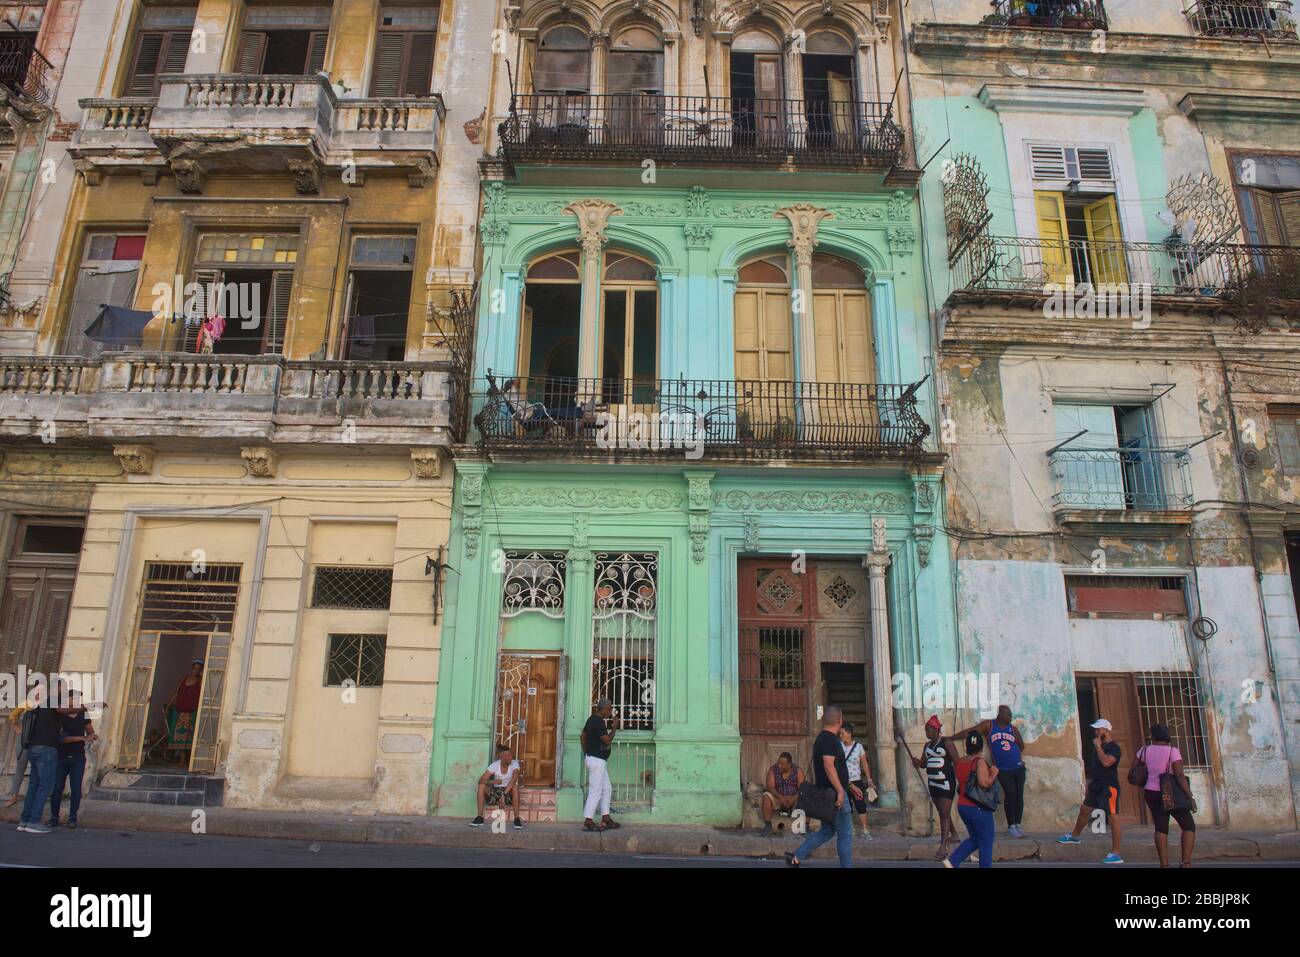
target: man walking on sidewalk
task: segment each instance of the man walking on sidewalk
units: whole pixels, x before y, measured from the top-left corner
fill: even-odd
[[[819,830],[810,834],[793,854],[787,852],[785,856],[788,864],[796,867],[819,847],[835,838],[840,868],[852,867],[852,810],[847,792],[849,774],[839,733],[843,723],[843,715],[840,706],[826,705],[823,714],[823,728],[814,743],[811,765],[815,776],[815,785],[819,788],[835,790],[836,817],[833,823],[823,822]]]
[[[581,735],[585,764],[588,774],[588,794],[584,809],[584,831],[600,831],[622,827],[610,817],[610,807],[612,788],[608,770],[608,762],[612,749],[612,741],[618,727],[618,717],[614,715],[612,702],[608,699],[601,699],[595,705]],[[601,822],[598,826],[593,819],[598,808],[602,816]]]
[[[59,741],[63,718],[54,706],[57,702],[49,700],[39,700],[34,710],[31,727],[24,745],[27,749],[30,770],[28,785],[17,831],[41,834],[49,834],[52,829],[41,823],[41,817],[53,791],[57,766]]]
[[[1121,825],[1116,817],[1119,800],[1118,764],[1122,756],[1120,745],[1112,738],[1112,724],[1106,719],[1100,718],[1091,725],[1094,730],[1094,738],[1087,757],[1088,773],[1087,789],[1073,831],[1059,838],[1059,844],[1080,844],[1080,835],[1094,811],[1101,811],[1111,832],[1111,851],[1101,862],[1107,864],[1122,864],[1123,860],[1119,853],[1122,836]]]

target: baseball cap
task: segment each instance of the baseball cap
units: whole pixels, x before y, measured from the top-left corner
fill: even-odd
[[[1089,726],[1096,729],[1113,730],[1111,723],[1106,719],[1100,718]]]

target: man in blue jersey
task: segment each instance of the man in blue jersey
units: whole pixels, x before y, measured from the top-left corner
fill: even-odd
[[[972,727],[956,733],[953,737],[959,740],[974,732],[984,735],[988,742],[993,764],[998,768],[998,780],[1004,792],[1004,810],[1008,827],[1008,836],[1021,838],[1025,836],[1021,826],[1023,813],[1026,770],[1022,757],[1024,743],[1018,728],[1013,723],[1013,713],[1009,706],[1004,704],[999,707],[996,718],[983,721]]]

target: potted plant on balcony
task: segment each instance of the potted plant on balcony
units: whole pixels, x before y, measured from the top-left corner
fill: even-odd
[[[777,446],[792,446],[795,442],[795,424],[792,418],[786,417],[780,417],[775,424],[773,431],[773,437]]]
[[[748,445],[753,443],[754,439],[754,429],[751,415],[747,412],[738,412],[736,419],[737,438],[743,444]]]

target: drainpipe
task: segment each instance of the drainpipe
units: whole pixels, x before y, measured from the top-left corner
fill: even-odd
[[[1284,758],[1287,762],[1289,771],[1290,756],[1283,700],[1275,666],[1271,631],[1269,625],[1267,608],[1262,586],[1262,574],[1256,550],[1256,541],[1252,525],[1248,516],[1245,521],[1250,553],[1251,565],[1254,571],[1257,585],[1257,600],[1261,614],[1266,655],[1272,691],[1278,706]],[[1249,507],[1251,499],[1241,459],[1243,448],[1236,417],[1235,403],[1225,358],[1221,348],[1215,346],[1219,359],[1220,373],[1228,408],[1237,480],[1242,503]],[[1295,789],[1292,784],[1292,828],[1298,827]]]

